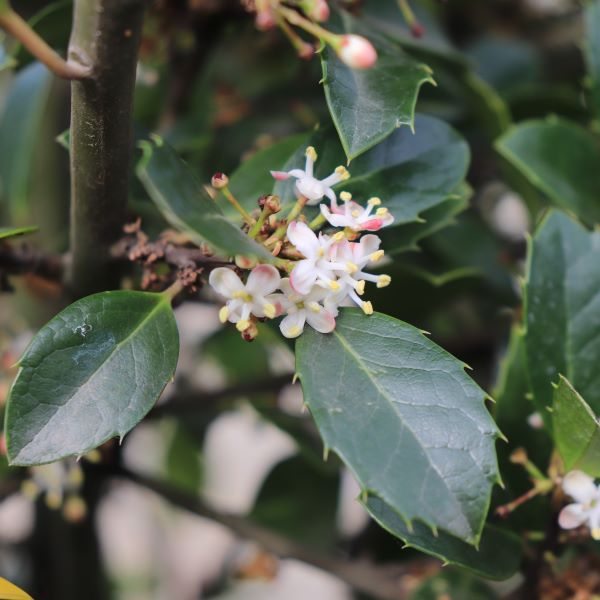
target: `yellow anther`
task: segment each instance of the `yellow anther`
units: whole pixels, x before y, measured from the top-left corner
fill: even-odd
[[[331,290],[336,291],[340,289],[340,285],[337,281],[333,281],[333,280],[329,282],[329,286]]]
[[[320,247],[317,252],[318,259],[319,258],[323,258],[325,255],[325,250],[321,247]]]
[[[351,262],[347,262],[346,264],[346,268],[348,272],[348,273],[352,274],[358,271],[360,269],[359,268],[356,264]]]
[[[55,491],[47,491],[45,498],[45,502],[48,507],[52,510],[56,510],[61,507],[62,502],[62,498],[61,494]]]
[[[239,320],[236,324],[236,329],[241,332],[245,330],[250,326],[250,322],[245,319],[241,319],[243,320]]]
[[[368,204],[371,206],[377,206],[381,205],[381,199],[377,197],[373,197],[368,200]]]
[[[371,302],[367,301],[362,303],[362,309],[366,315],[372,315],[373,313],[373,307]]]
[[[376,214],[378,216],[386,216],[388,213],[388,209],[384,207],[382,207],[377,209]]]
[[[365,280],[361,280],[359,281],[358,281],[356,286],[355,288],[356,292],[360,295],[363,295],[365,290]]]
[[[312,312],[317,313],[317,314],[321,312],[322,308],[317,302],[313,301],[307,304],[308,307]]]
[[[594,540],[600,540],[600,528],[593,528],[591,531],[591,535]]]
[[[267,303],[263,305],[263,310],[265,314],[265,316],[271,319],[275,318],[276,314],[276,306],[271,303]]]
[[[332,239],[336,242],[338,242],[344,239],[345,237],[345,233],[342,231],[340,231],[338,232],[332,236]]]
[[[317,160],[318,156],[316,151],[314,147],[310,146],[306,149],[306,157],[310,158],[314,163]]]
[[[35,500],[39,493],[40,493],[40,489],[37,484],[30,480],[26,480],[21,483],[21,492],[27,499]]]
[[[358,210],[355,210],[351,211],[351,216],[354,218],[358,218],[360,216],[361,212]]]
[[[219,311],[219,319],[221,323],[225,323],[228,320],[230,312],[228,307],[227,306],[223,306]]]
[[[252,301],[252,297],[250,294],[243,290],[238,290],[240,291],[235,291],[232,295],[233,300],[234,299],[241,299],[245,301],[243,302],[250,302]]]
[[[380,260],[384,255],[384,250],[379,250],[374,252],[370,255],[370,259],[372,262],[376,262]]]
[[[350,174],[347,169],[343,166],[339,166],[335,169],[335,173],[339,176],[342,181],[350,178]]]
[[[379,288],[383,288],[388,286],[391,282],[391,278],[389,275],[383,274],[378,277],[377,283],[377,287]]]
[[[340,194],[340,199],[345,202],[348,202],[352,200],[352,194],[346,191],[342,191]]]
[[[289,332],[289,337],[295,337],[299,336],[302,332],[302,329],[298,326],[293,326],[289,329],[288,334]]]

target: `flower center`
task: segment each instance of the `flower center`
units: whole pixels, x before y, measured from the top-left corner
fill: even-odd
[[[252,300],[252,295],[245,291],[237,291],[232,294],[232,298],[235,299],[240,299],[244,301],[245,302],[251,302]]]

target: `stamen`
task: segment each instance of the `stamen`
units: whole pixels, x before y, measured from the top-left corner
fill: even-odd
[[[302,333],[302,329],[300,327],[296,326],[292,326],[289,331],[289,335],[292,337],[296,337]]]
[[[229,309],[227,306],[223,306],[219,311],[219,319],[222,324],[226,323],[229,317],[230,313]]]
[[[347,262],[346,264],[346,268],[348,272],[348,273],[352,274],[358,271],[360,269],[359,268],[356,264],[351,262]]]
[[[352,194],[346,191],[342,191],[340,194],[340,199],[345,202],[348,202],[352,200]]]
[[[343,231],[340,231],[338,232],[332,236],[332,240],[336,242],[338,242],[344,239],[345,237],[345,235]]]
[[[309,303],[308,304],[308,308],[313,312],[317,314],[321,312],[322,308],[317,302],[313,301]]]
[[[353,216],[356,220],[361,214],[362,213],[358,210],[356,209],[351,212],[352,218]]]
[[[251,302],[252,300],[252,296],[247,292],[243,290],[240,290],[233,293],[232,296],[233,299],[240,299],[244,301],[245,302]]]
[[[380,207],[382,208],[377,209],[376,214],[378,216],[386,216],[388,213],[388,209],[384,207]]]
[[[383,274],[378,277],[377,283],[377,287],[379,288],[383,288],[388,286],[391,282],[391,278],[389,275]]]
[[[380,250],[373,252],[370,256],[370,261],[375,262],[379,261],[384,255],[384,250]]]
[[[245,319],[240,319],[236,324],[236,329],[241,332],[242,332],[247,329],[250,325],[249,321]]]
[[[276,307],[271,303],[265,303],[263,306],[263,310],[265,314],[265,316],[271,319],[275,318],[276,314]]]
[[[373,310],[372,303],[369,301],[362,303],[362,309],[366,315],[371,315],[373,314]]]
[[[357,282],[355,288],[358,294],[362,296],[364,294],[365,288],[365,280],[361,280]]]
[[[350,178],[350,174],[347,169],[343,166],[338,166],[335,170],[335,172],[339,177],[341,181],[342,181],[346,180]]]
[[[368,204],[372,206],[377,206],[381,205],[381,199],[377,197],[373,197],[368,200]]]
[[[328,283],[328,284],[331,290],[336,291],[340,289],[340,284],[336,281],[333,280]]]
[[[314,147],[310,146],[306,149],[306,157],[311,159],[314,162],[316,162],[318,157],[317,153]]]

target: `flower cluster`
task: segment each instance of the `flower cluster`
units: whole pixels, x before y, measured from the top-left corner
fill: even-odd
[[[209,282],[213,289],[227,300],[220,312],[220,322],[233,322],[246,339],[253,339],[257,332],[255,323],[257,319],[271,319],[285,315],[280,324],[281,331],[285,337],[294,338],[302,333],[306,324],[323,333],[330,333],[334,328],[340,307],[357,305],[367,314],[373,314],[372,302],[363,300],[366,283],[370,282],[381,288],[389,285],[391,279],[388,275],[370,273],[369,268],[384,257],[380,238],[371,233],[393,223],[394,217],[382,206],[379,198],[372,198],[363,206],[357,203],[347,191],[339,194],[343,205],[338,204],[337,195],[331,187],[351,177],[347,170],[340,166],[329,176],[319,181],[314,174],[314,164],[318,156],[313,146],[306,149],[305,169],[295,169],[288,172],[272,171],[272,175],[276,180],[295,179],[296,204],[280,222],[275,214],[266,219],[265,211],[274,204],[279,208],[279,202],[262,202],[263,211],[254,225],[249,223],[249,235],[265,245],[276,257],[275,266],[268,264],[254,265],[244,282],[241,276],[244,270],[225,267],[216,268],[210,273]],[[315,205],[325,199],[330,202],[320,204],[320,215],[307,224],[302,211],[305,205]],[[317,230],[327,223],[335,229],[325,232]],[[239,260],[235,262],[240,268],[245,263]]]
[[[573,529],[585,524],[589,529],[593,539],[600,540],[600,487],[595,484],[593,478],[581,471],[571,471],[564,477],[562,485],[564,492],[573,498],[574,502],[564,507],[559,514],[559,525],[564,529]]]

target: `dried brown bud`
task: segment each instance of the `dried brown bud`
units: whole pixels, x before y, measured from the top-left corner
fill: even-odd
[[[255,322],[251,322],[249,326],[241,333],[242,337],[245,341],[252,341],[256,338],[258,334],[258,330],[257,326]]]

